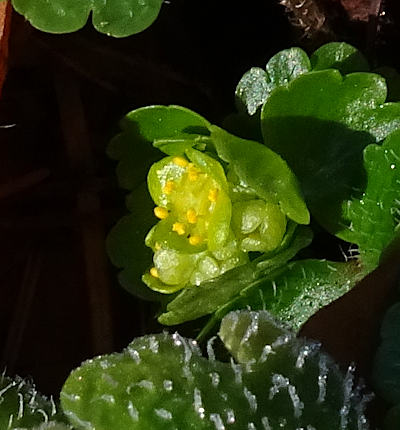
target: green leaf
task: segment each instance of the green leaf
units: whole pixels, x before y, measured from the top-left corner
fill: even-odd
[[[45,397],[38,393],[33,384],[18,377],[11,378],[7,377],[4,374],[0,376],[0,428],[10,430],[25,428],[31,428],[60,418],[53,400]],[[54,430],[58,429],[54,426]]]
[[[72,427],[69,426],[65,424],[56,422],[49,422],[47,423],[46,423],[39,425],[41,426],[35,427],[31,430],[72,430]],[[28,430],[25,428],[23,429],[17,429],[20,430]]]
[[[319,351],[319,344],[296,338],[279,327],[264,313],[243,313],[232,314],[221,329],[221,336],[231,350],[231,344],[228,340],[237,339],[240,345],[251,339],[252,344],[259,343],[261,347],[252,349],[251,360],[243,364],[227,363],[216,360],[211,342],[208,346],[209,359],[203,358],[196,342],[182,337],[177,333],[146,336],[136,339],[121,353],[97,357],[84,363],[70,374],[61,392],[61,402],[65,413],[78,430],[132,430],[141,429],[164,430],[187,429],[221,430],[227,428],[234,430],[279,428],[283,421],[288,429],[306,428],[354,430],[367,430],[368,422],[364,415],[365,405],[369,399],[360,392],[360,387],[355,386],[352,370],[343,375],[330,357]],[[269,334],[265,340],[259,337],[258,326],[261,334]]]
[[[259,143],[238,138],[215,126],[210,126],[211,138],[217,153],[220,158],[228,163],[230,167],[240,179],[245,184],[256,191],[258,195],[268,201],[272,201],[279,204],[283,213],[284,213],[291,219],[300,224],[309,224],[309,213],[302,196],[296,178],[284,160],[275,153]]]
[[[78,30],[85,25],[91,12],[93,24],[98,31],[114,37],[125,37],[143,31],[152,24],[158,15],[162,4],[162,0],[111,0],[105,1],[97,0],[12,0],[12,4],[17,12],[25,16],[33,26],[41,30],[52,33],[66,33]]]
[[[351,221],[351,238],[353,242],[359,245],[360,258],[365,268],[371,271],[377,267],[382,253],[397,234],[400,221],[400,129],[390,135],[384,142],[382,146],[370,145],[364,150],[364,162],[367,175],[367,184],[361,199],[349,202],[348,216]]]
[[[355,72],[369,71],[369,66],[367,61],[361,52],[354,47],[344,42],[331,42],[322,46],[313,53],[310,58],[312,69],[316,71],[320,70],[331,69],[329,68],[337,69],[344,74]]]
[[[310,71],[311,69],[310,61],[306,53],[301,49],[296,47],[283,50],[274,55],[268,62],[266,66],[266,71],[274,89],[280,86],[286,85],[299,76]]]
[[[186,108],[179,106],[172,106],[155,105],[137,109],[127,114],[121,122],[121,126],[123,130],[135,132],[146,141],[151,143],[156,140],[160,139],[186,137],[194,134],[196,135],[200,134],[209,135],[207,129],[209,125],[208,121],[198,114]]]
[[[132,214],[122,217],[112,229],[108,235],[106,241],[106,250],[111,261],[117,268],[122,269],[119,275],[119,281],[124,288],[131,293],[145,300],[159,300],[160,295],[153,292],[142,283],[141,279],[143,273],[151,263],[152,257],[152,253],[150,249],[145,246],[144,241],[146,235],[154,222],[148,214],[152,213],[153,204],[148,194],[145,183],[131,194],[129,206]]]
[[[326,306],[346,293],[364,276],[356,262],[349,262],[345,263],[322,260],[309,259],[289,262],[280,273],[273,277],[267,277],[260,282],[241,292],[240,296],[226,306],[229,310],[249,308],[253,310],[267,310],[280,321],[297,332],[306,321],[320,309]]]
[[[254,115],[259,107],[263,105],[272,89],[267,72],[259,67],[254,67],[247,71],[240,80],[236,88],[236,92],[235,92],[240,109],[240,103],[242,103],[247,110],[249,115]]]
[[[239,267],[232,269],[221,276],[200,284],[199,286],[186,289],[180,293],[177,297],[168,304],[167,308],[167,312],[162,314],[159,318],[159,322],[166,325],[175,325],[187,321],[193,320],[205,315],[211,314],[239,296],[242,291],[255,286],[265,281],[265,278],[273,279],[277,271],[296,255],[298,251],[307,246],[311,242],[312,236],[310,230],[305,227],[300,227],[296,233],[291,243],[272,256],[264,256],[257,260]],[[228,309],[222,317],[230,310]]]
[[[365,187],[365,173],[362,160],[362,151],[368,144],[378,142],[400,126],[400,104],[384,103],[386,95],[385,81],[378,75],[367,73],[353,73],[343,77],[336,69],[306,73],[290,83],[287,88],[279,88],[273,93],[263,107],[261,119],[264,138],[266,145],[281,155],[293,170],[299,180],[312,213],[325,228],[345,240],[351,240],[351,234],[343,203],[359,195]]]
[[[254,67],[244,74],[237,86],[235,94],[238,100],[246,107],[249,114],[254,115],[259,107],[263,105],[268,98],[270,93],[277,87],[286,85],[298,76],[311,70],[310,62],[306,53],[301,48],[291,48],[279,52],[270,59],[266,66],[266,70],[256,67]]]

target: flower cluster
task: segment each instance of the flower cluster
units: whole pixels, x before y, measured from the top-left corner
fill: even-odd
[[[149,191],[155,203],[154,214],[159,220],[146,236],[146,244],[154,251],[153,266],[143,277],[144,282],[152,289],[166,293],[171,293],[189,285],[198,285],[202,282],[216,277],[231,269],[249,262],[248,251],[267,252],[279,247],[286,230],[286,217],[277,204],[268,202],[258,197],[252,189],[246,186],[228,169],[227,174],[219,161],[203,152],[191,148],[181,156],[168,156],[153,165],[149,171],[148,180]]]

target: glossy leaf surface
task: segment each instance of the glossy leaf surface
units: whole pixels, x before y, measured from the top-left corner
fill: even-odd
[[[311,55],[310,59],[312,70],[316,71],[321,70],[330,69],[330,68],[339,70],[341,73],[346,74],[354,72],[360,72],[369,71],[369,65],[363,54],[354,47],[344,42],[332,42],[323,45]]]
[[[215,126],[210,127],[211,133],[211,139],[218,155],[221,159],[227,162],[231,168],[244,184],[256,191],[258,195],[268,201],[272,199],[280,205],[282,211],[291,219],[300,224],[309,224],[309,213],[304,201],[296,178],[284,160],[275,153],[259,143],[239,138],[230,134]]]
[[[158,15],[162,4],[162,0],[109,0],[105,1],[99,0],[12,0],[12,4],[17,12],[23,15],[32,25],[40,30],[52,33],[69,33],[80,29],[85,25],[91,12],[94,27],[101,32],[114,37],[125,37],[142,31],[152,24]]]
[[[362,158],[362,151],[368,144],[380,141],[400,126],[400,104],[383,104],[386,96],[386,88],[384,80],[378,75],[366,73],[355,73],[343,76],[337,70],[327,70],[305,74],[289,84],[288,88],[280,88],[275,91],[264,105],[262,113],[262,125],[265,143],[285,159],[298,177],[311,211],[318,221],[330,231],[351,242],[351,235],[348,228],[349,222],[344,212],[343,203],[360,195],[365,186],[365,174]]]

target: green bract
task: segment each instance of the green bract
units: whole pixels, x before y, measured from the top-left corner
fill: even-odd
[[[66,33],[78,30],[84,26],[91,13],[94,27],[101,32],[114,37],[125,37],[142,31],[152,24],[157,17],[163,0],[52,0],[11,0],[16,11],[25,16],[33,26],[41,30],[52,33]]]

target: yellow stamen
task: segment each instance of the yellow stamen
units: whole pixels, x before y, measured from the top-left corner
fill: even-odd
[[[201,236],[195,235],[194,236],[190,236],[189,239],[189,243],[194,246],[199,244],[203,241],[202,240]]]
[[[212,202],[216,202],[218,195],[218,189],[213,188],[215,189],[210,189],[208,195],[208,200]]]
[[[153,266],[150,270],[151,277],[152,275],[154,278],[158,278],[159,277],[158,270],[154,267]]]
[[[166,194],[170,194],[173,190],[175,185],[174,181],[169,180],[169,181],[166,182],[163,188],[163,192]]]
[[[189,163],[188,167],[187,168],[189,181],[193,182],[197,180],[200,172],[198,168],[193,165],[193,163]]]
[[[197,221],[197,216],[196,211],[192,208],[186,212],[186,216],[189,223],[191,224],[195,224]]]
[[[154,208],[154,213],[156,217],[160,219],[164,219],[168,217],[169,213],[167,209],[162,207],[157,206],[157,207]]]
[[[155,245],[155,250],[158,251],[162,248],[161,247],[160,243],[156,242]]]
[[[189,163],[185,158],[181,157],[174,157],[173,159],[173,163],[183,168],[185,168]]]
[[[175,222],[172,227],[172,231],[179,233],[178,234],[178,235],[182,235],[185,234],[185,226],[184,224],[180,222]]]

